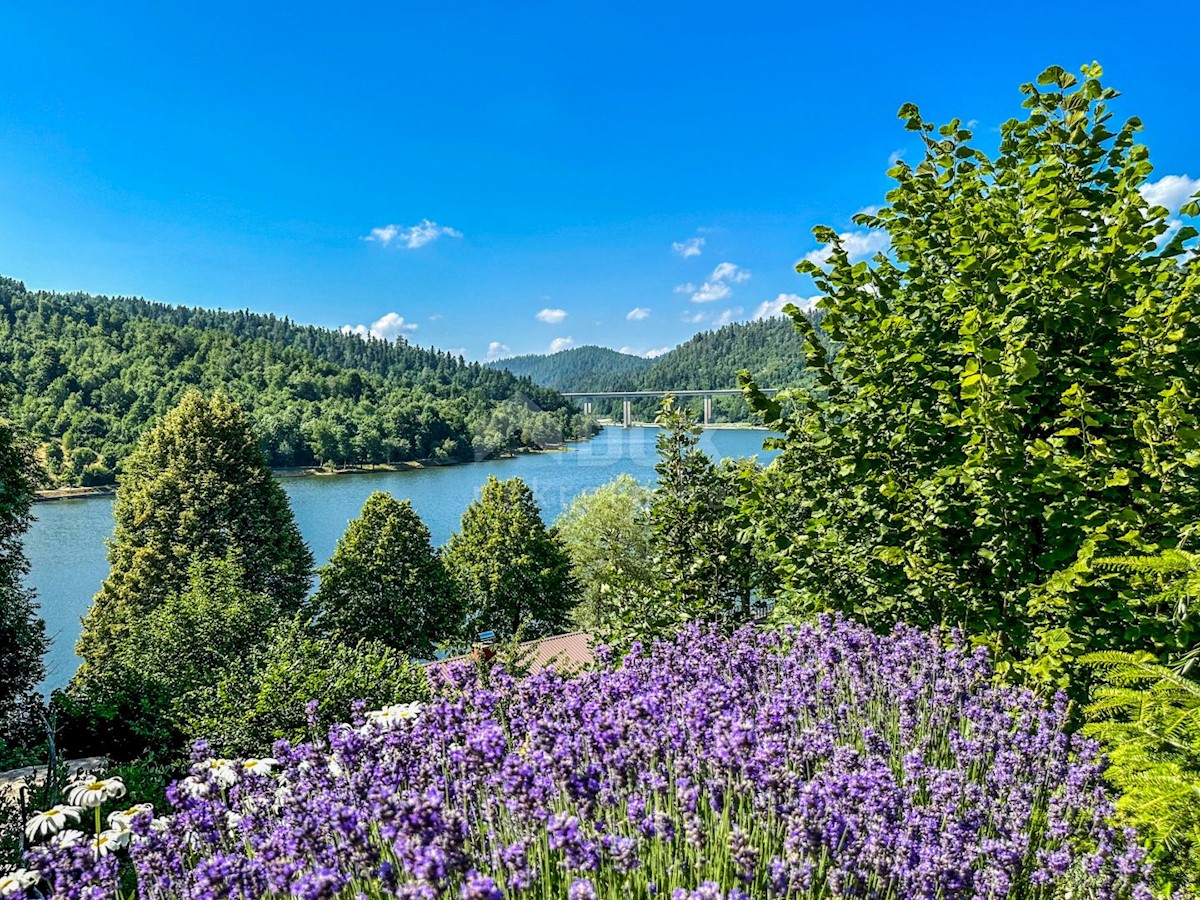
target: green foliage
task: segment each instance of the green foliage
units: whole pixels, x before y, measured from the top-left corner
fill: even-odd
[[[571,612],[578,599],[579,587],[571,571],[571,561],[557,533],[546,528],[530,487],[517,477],[503,482],[491,475],[480,496],[464,513],[460,531],[452,535],[443,556],[465,604],[467,633],[492,629],[501,637],[510,637],[520,632],[532,639],[566,630]]]
[[[368,498],[359,517],[350,523],[328,564],[319,571],[321,582],[310,606],[318,627],[344,643],[354,644],[361,640],[378,641],[405,655],[430,659],[436,643],[457,636],[461,617],[453,585],[438,554],[431,545],[430,533],[407,499],[399,502],[384,492],[375,492]]]
[[[1137,828],[1147,844],[1159,877],[1173,888],[1200,888],[1200,730],[1200,684],[1158,664],[1152,654],[1109,651],[1087,655],[1081,661],[1100,670],[1103,684],[1095,690],[1094,700],[1087,710],[1090,721],[1083,732],[1101,740],[1109,756],[1108,778],[1120,791],[1118,811]]]
[[[227,755],[260,755],[268,752],[275,739],[296,740],[311,737],[312,728],[323,731],[336,722],[351,721],[354,702],[363,700],[368,708],[379,708],[387,704],[425,699],[429,694],[423,668],[381,642],[363,640],[356,644],[345,644],[317,633],[301,618],[274,625],[259,648],[219,674],[213,689],[195,696],[184,713],[187,733],[207,739],[216,753]],[[310,715],[306,709],[311,703],[314,707]]]
[[[35,688],[44,675],[43,655],[47,646],[44,624],[38,615],[32,591],[25,586],[23,579],[29,567],[20,541],[30,522],[31,501],[40,476],[29,445],[20,438],[11,422],[0,417],[0,741],[4,740],[9,731],[8,721],[20,700]]]
[[[600,390],[596,383],[600,379],[604,385],[635,383],[637,375],[653,365],[653,360],[593,345],[585,345],[564,350],[551,354],[532,354],[507,358],[489,364],[490,368],[506,370],[519,377],[528,378],[537,384],[563,391]]]
[[[600,631],[606,641],[621,648],[634,639],[649,640],[663,636],[694,620],[735,624],[752,618],[754,594],[762,573],[752,544],[742,541],[743,524],[740,517],[742,482],[754,478],[758,470],[753,462],[725,460],[715,465],[697,446],[701,429],[669,396],[664,400],[657,422],[664,429],[658,438],[658,480],[647,511],[652,553],[645,582],[630,584],[611,601]]]
[[[630,475],[624,474],[593,491],[582,493],[573,499],[554,525],[571,558],[573,574],[581,589],[581,599],[573,614],[575,624],[581,629],[596,632],[606,631],[619,620],[621,609],[628,603],[630,595],[644,593],[654,578],[652,538],[649,516],[651,492]]]
[[[749,370],[761,386],[773,388],[795,385],[804,381],[804,341],[786,319],[768,319],[744,323],[732,323],[713,331],[702,332],[657,359],[649,360],[596,347],[572,348],[555,354],[515,357],[490,364],[562,391],[621,391],[644,390],[726,389],[737,387],[739,370]],[[713,414],[716,421],[745,421],[751,412],[742,398],[733,396],[713,398]],[[634,413],[639,419],[651,421],[657,413],[657,401],[651,398],[634,400]],[[619,417],[622,401],[597,400],[594,406],[597,413]]]
[[[582,416],[555,392],[440,351],[413,347],[403,340],[387,341],[299,325],[273,316],[166,306],[137,299],[28,291],[20,282],[0,277],[0,383],[16,393],[12,416],[35,440],[46,468],[59,484],[110,483],[123,469],[124,462],[146,425],[166,414],[189,390],[224,391],[249,411],[271,466],[297,466],[393,463],[411,460],[468,461],[474,457],[473,438],[482,432],[496,403],[516,398],[555,419],[557,434],[572,437],[586,433]]]
[[[1139,191],[1152,170],[1134,118],[1110,132],[1112,90],[1101,85],[1099,67],[1088,66],[1081,81],[1055,68],[1023,89],[1027,116],[1004,123],[996,158],[971,145],[972,134],[956,120],[936,129],[909,103],[899,114],[926,145],[924,157],[914,168],[901,161],[889,173],[897,182],[880,212],[856,216],[858,225],[887,232],[892,250],[870,262],[853,262],[834,229],[816,228],[817,239],[831,246],[828,269],[801,262],[823,293],[819,331],[794,307],[788,311],[805,337],[817,383],[773,399],[748,391],[769,425],[786,433],[780,458],[747,501],[746,512],[772,553],[791,615],[836,608],[884,629],[898,620],[920,625],[957,624],[997,644],[1035,676],[1063,680],[1062,661],[1089,650],[1122,647],[1172,653],[1180,640],[1168,611],[1137,606],[1119,580],[1085,572],[1089,559],[1168,547],[1200,512],[1197,480],[1200,445],[1196,416],[1200,258],[1184,248],[1196,232],[1185,226],[1167,244],[1167,210],[1149,206]]]
[[[285,493],[270,473],[248,416],[234,403],[220,393],[208,398],[194,391],[142,438],[129,460],[114,507],[115,529],[109,548],[110,572],[87,615],[76,650],[85,661],[76,679],[95,678],[123,654],[131,630],[168,599],[186,592],[190,567],[198,561],[220,560],[238,552],[242,575],[238,589],[270,599],[283,613],[295,612],[307,592],[312,559],[294,521]]]

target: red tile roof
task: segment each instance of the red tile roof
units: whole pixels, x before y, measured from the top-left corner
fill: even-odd
[[[526,666],[531,674],[553,665],[559,672],[571,672],[589,665],[595,658],[591,647],[592,635],[584,630],[523,642],[518,645],[517,659]],[[469,653],[429,663],[434,666],[472,658],[473,654]],[[480,645],[495,650],[501,650],[500,645]]]

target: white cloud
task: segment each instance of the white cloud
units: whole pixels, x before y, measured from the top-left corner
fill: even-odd
[[[725,310],[713,319],[712,325],[718,328],[730,323],[744,312],[743,308],[739,306]]]
[[[703,303],[718,301],[728,298],[733,292],[729,285],[743,283],[751,279],[751,273],[735,264],[727,262],[722,262],[716,266],[707,280],[697,289],[691,292],[691,302]],[[693,285],[681,285],[676,287],[676,292],[683,292],[683,287],[691,288]]]
[[[564,310],[560,309],[544,308],[535,315],[536,319],[545,323],[554,324],[562,322],[569,314]]]
[[[702,311],[698,311],[694,313],[689,313],[685,311],[681,315],[681,321],[690,324],[698,324],[707,320],[708,314]]]
[[[888,158],[888,169],[895,167],[898,162],[904,157],[905,150],[899,149],[891,153]]]
[[[790,303],[803,310],[811,309],[821,298],[817,296],[804,298],[796,294],[780,293],[775,299],[762,302],[756,309],[751,320],[760,320],[772,318],[778,318],[783,316],[783,307]]]
[[[721,262],[714,270],[709,280],[718,281],[727,281],[735,284],[747,281],[751,278],[751,273],[734,264],[727,262]]]
[[[440,320],[445,317],[442,315],[444,314],[436,313],[432,314],[428,317],[430,321],[436,321]]]
[[[1200,179],[1192,179],[1185,175],[1167,175],[1155,182],[1144,184],[1140,190],[1143,196],[1150,205],[1167,207],[1169,213],[1176,213],[1200,188]]]
[[[653,359],[668,353],[673,348],[667,347],[655,348],[645,351],[626,346],[620,348],[618,352],[629,355],[639,356],[649,359]]]
[[[511,355],[511,348],[507,345],[499,341],[491,341],[488,346],[486,357],[487,360],[497,360],[505,357]]]
[[[890,247],[890,238],[886,232],[879,230],[863,231],[845,232],[838,235],[852,263],[867,259]],[[831,249],[827,245],[805,255],[804,259],[822,267],[828,263]]]
[[[556,338],[552,341],[549,347],[548,352],[552,354],[569,348],[575,344],[574,339],[568,336]]]
[[[458,347],[454,348],[447,348],[443,351],[455,357],[465,357],[467,353],[467,348],[463,347]]]
[[[389,340],[393,340],[405,333],[417,330],[418,324],[408,322],[401,316],[394,312],[388,312],[369,326],[361,324],[352,326],[348,324],[341,327],[340,332],[347,334],[355,334],[365,339],[369,336]]]
[[[626,314],[626,319],[630,321],[640,321],[649,317],[652,309],[643,307],[635,307]]]
[[[680,294],[688,294],[692,293],[696,290],[696,286],[692,282],[688,282],[675,286],[674,292]]]
[[[705,243],[705,238],[701,237],[693,237],[681,242],[672,242],[672,248],[676,253],[685,258],[702,255],[702,248]]]
[[[389,247],[393,242],[402,243],[406,249],[416,249],[432,242],[443,236],[461,238],[463,234],[450,226],[441,226],[428,219],[423,219],[419,224],[405,227],[393,224],[371,229],[371,233],[362,239],[377,242]]]

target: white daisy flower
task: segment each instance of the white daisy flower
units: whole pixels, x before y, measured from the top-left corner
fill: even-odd
[[[202,765],[202,768],[207,768],[216,782],[223,787],[231,787],[238,781],[238,774],[234,764],[228,759],[212,759]]]
[[[123,781],[118,777],[99,779],[85,777],[74,782],[68,789],[68,801],[73,805],[91,809],[99,807],[107,800],[123,797],[126,791]]]
[[[194,798],[199,798],[207,796],[210,792],[210,788],[207,782],[196,776],[188,776],[179,782],[178,786],[181,791],[187,795]]]
[[[82,831],[75,829],[67,829],[54,834],[50,839],[50,843],[62,847],[68,847],[77,845],[86,839],[87,835]]]
[[[21,896],[30,888],[34,887],[40,879],[40,874],[33,870],[20,868],[6,873],[0,873],[0,897]]]
[[[128,845],[132,834],[128,831],[118,831],[110,829],[102,832],[89,842],[98,857],[102,857],[118,851]]]
[[[107,820],[111,829],[118,831],[125,831],[129,830],[133,819],[140,814],[152,812],[152,805],[148,803],[141,803],[133,806],[125,810],[114,812],[109,815]]]
[[[76,806],[57,805],[48,810],[35,813],[28,821],[25,827],[25,833],[29,840],[33,841],[42,836],[54,834],[64,828],[68,822],[78,821],[83,810]]]
[[[385,729],[389,729],[403,721],[414,719],[418,716],[423,708],[423,703],[408,703],[385,706],[381,710],[368,712],[366,716],[367,721]]]
[[[270,775],[274,767],[278,765],[278,760],[268,757],[260,759],[247,759],[242,762],[242,767],[243,771],[251,774],[263,776]]]

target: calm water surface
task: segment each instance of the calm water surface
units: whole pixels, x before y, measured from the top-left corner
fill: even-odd
[[[654,478],[656,428],[608,429],[587,443],[573,445],[569,452],[530,455],[470,465],[325,478],[290,478],[282,480],[300,528],[319,566],[328,560],[349,520],[357,516],[368,495],[379,489],[411,502],[430,530],[435,544],[443,544],[458,526],[463,512],[491,473],[502,479],[520,476],[533,488],[547,523],[553,521],[572,498],[627,472],[648,485]],[[112,497],[35,504],[35,522],[24,540],[31,567],[29,582],[36,590],[53,644],[47,657],[48,675],[44,688],[48,691],[66,684],[80,662],[72,653],[82,617],[107,573],[105,541],[112,532]],[[712,458],[766,456],[761,449],[765,431],[732,429],[705,431],[700,445]]]

